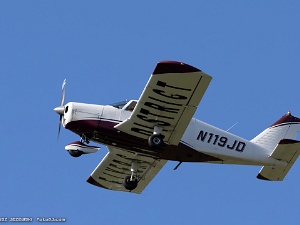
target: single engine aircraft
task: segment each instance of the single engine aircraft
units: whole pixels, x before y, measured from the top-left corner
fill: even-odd
[[[185,63],[173,61],[158,62],[139,99],[112,105],[100,105],[71,102],[64,104],[65,94],[65,80],[62,87],[62,98],[60,106],[53,110],[60,115],[59,134],[61,125],[67,129],[80,136],[80,141],[72,142],[65,147],[71,156],[78,157],[83,154],[96,153],[100,147],[87,145],[92,141],[107,146],[108,152],[86,181],[101,188],[136,193],[141,193],[162,168],[168,160],[177,161],[178,165],[173,169],[177,169],[182,162],[201,162],[221,164],[233,164],[262,166],[257,176],[258,179],[273,181],[282,181],[300,154],[300,141],[295,140],[300,128],[300,119],[292,116],[290,111],[250,141],[196,119],[192,118],[203,96],[211,81],[212,77],[198,69]]]

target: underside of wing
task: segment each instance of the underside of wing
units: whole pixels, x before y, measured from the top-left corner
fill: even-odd
[[[171,61],[166,61],[158,63],[145,88],[130,118],[115,126],[115,128],[121,131],[147,140],[154,132],[154,127],[158,127],[162,136],[164,137],[164,142],[174,145],[178,145],[190,121],[196,110],[198,105],[204,94],[212,78],[198,69],[183,63]]]
[[[112,190],[129,192],[124,186],[123,184],[125,177],[130,176],[133,163],[137,165],[137,180],[138,184],[136,188],[130,192],[136,193],[141,193],[165,164],[168,161],[154,158],[150,156],[146,155],[138,154],[125,150],[119,149],[109,146],[109,151],[107,154],[95,169],[87,180],[90,183],[99,187]]]

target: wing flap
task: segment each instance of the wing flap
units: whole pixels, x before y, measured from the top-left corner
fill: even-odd
[[[125,189],[123,185],[123,181],[125,177],[131,175],[131,163],[134,161],[139,163],[138,175],[139,179],[137,188],[132,191],[131,192],[140,194],[156,175],[165,164],[168,161],[158,159],[145,155],[138,154],[131,152],[119,149],[109,146],[109,151],[107,154],[95,169],[87,180],[87,182],[102,188],[119,191],[129,192],[129,191]]]
[[[297,159],[300,153],[300,142],[295,140],[286,139],[282,139],[279,143],[274,150],[271,155],[271,157],[281,161],[287,162],[288,163],[284,166],[263,166],[257,176],[258,179],[274,181],[282,181],[285,177]]]
[[[115,128],[121,131],[147,140],[153,133],[154,125],[162,128],[162,134],[164,137],[164,141],[170,144],[177,145],[186,129],[196,110],[198,105],[204,94],[212,78],[208,75],[197,69],[186,64],[175,62],[160,62],[157,66],[150,78],[135,108],[130,117],[130,118],[115,126]]]

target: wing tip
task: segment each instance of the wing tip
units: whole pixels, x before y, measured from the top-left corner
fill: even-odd
[[[277,144],[292,144],[299,143],[300,141],[291,139],[284,139],[280,140],[281,141]]]
[[[200,72],[202,71],[190,65],[186,64],[182,62],[172,61],[160,61],[162,62],[158,62],[152,74],[156,74],[175,73],[185,73],[196,72]]]
[[[263,176],[259,173],[257,176],[258,179],[263,180],[270,181],[270,180]]]
[[[108,188],[102,185],[98,182],[91,176],[90,175],[86,181],[91,184],[105,189],[109,189]]]

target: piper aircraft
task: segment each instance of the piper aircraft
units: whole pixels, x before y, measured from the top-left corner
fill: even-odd
[[[185,63],[173,61],[158,62],[139,99],[111,105],[100,105],[72,102],[64,104],[65,94],[65,80],[62,87],[62,98],[60,106],[53,110],[60,115],[59,133],[62,126],[80,136],[80,141],[72,142],[64,148],[74,157],[97,152],[101,147],[87,145],[92,141],[107,146],[108,152],[99,164],[89,176],[87,182],[99,187],[112,190],[136,193],[141,193],[156,175],[161,170],[168,160],[177,161],[178,165],[174,169],[178,168],[182,162],[201,162],[221,164],[233,164],[262,166],[256,178],[271,181],[282,181],[300,154],[300,141],[295,140],[300,128],[300,119],[292,116],[290,111],[250,141],[194,118],[193,116],[212,79],[212,77],[198,69]]]

